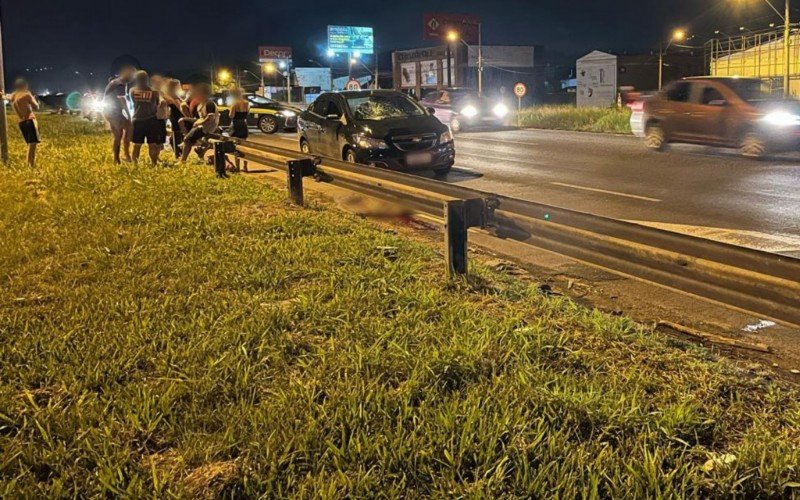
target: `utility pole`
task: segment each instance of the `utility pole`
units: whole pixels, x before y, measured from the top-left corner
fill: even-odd
[[[478,92],[482,97],[483,91],[483,73],[484,69],[483,66],[482,43],[482,23],[479,22],[478,25]]]
[[[4,100],[5,98],[5,80],[3,54],[2,37],[2,28],[0,25],[0,93],[3,97],[3,101],[0,104],[0,158],[3,164],[7,164],[9,159],[8,138],[6,108]],[[0,23],[2,23],[2,16],[0,13]]]

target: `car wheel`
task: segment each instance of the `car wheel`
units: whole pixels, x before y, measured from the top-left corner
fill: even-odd
[[[307,140],[305,139],[301,139],[300,142],[300,149],[303,154],[311,154],[310,146]]]
[[[652,124],[647,127],[645,134],[645,145],[650,149],[656,151],[663,151],[666,144],[666,136],[662,127],[657,124]]]
[[[450,128],[453,133],[457,133],[461,131],[462,130],[462,126],[460,120],[457,118],[452,118],[450,124]]]
[[[759,134],[752,132],[748,132],[744,136],[741,142],[740,149],[740,154],[745,157],[756,159],[763,158],[767,153],[767,146],[765,141]]]
[[[345,152],[344,156],[344,160],[349,163],[358,163],[357,160],[356,155],[354,150],[348,148]]]
[[[452,167],[450,166],[446,167],[437,169],[434,169],[434,172],[435,176],[440,177],[445,176],[450,172]]]
[[[278,123],[275,117],[267,115],[260,118],[258,122],[258,127],[263,133],[268,134],[273,134],[277,132],[278,128]]]

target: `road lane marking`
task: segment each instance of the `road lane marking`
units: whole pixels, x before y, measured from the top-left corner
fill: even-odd
[[[772,234],[749,230],[743,230],[658,222],[635,220],[628,220],[627,222],[692,236],[773,253],[779,253],[784,254],[800,252],[800,236],[783,233],[776,233]]]
[[[663,201],[662,200],[654,198],[631,194],[589,187],[570,184],[559,182],[551,182],[551,184],[559,186],[582,190],[625,197],[646,201],[653,202],[657,203]]]

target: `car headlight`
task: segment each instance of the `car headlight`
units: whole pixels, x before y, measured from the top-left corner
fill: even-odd
[[[786,126],[797,125],[800,121],[800,117],[791,113],[784,111],[774,111],[765,115],[762,119],[763,122],[775,126]]]
[[[466,105],[461,111],[461,114],[468,118],[470,118],[475,117],[478,113],[478,109],[474,106],[470,105]]]
[[[766,114],[761,120],[771,125],[783,127],[784,126],[793,126],[800,125],[800,116],[784,111],[777,111]]]
[[[441,144],[445,144],[454,141],[452,133],[448,128],[448,130],[440,135],[439,139],[439,143]]]
[[[502,103],[498,103],[493,109],[493,113],[499,118],[503,118],[507,115],[509,111],[507,106],[506,105]]]
[[[355,136],[356,144],[360,147],[366,149],[388,149],[388,145],[384,140],[371,137],[364,134],[358,134]]]
[[[288,110],[281,110],[280,113],[282,116],[287,117],[287,118],[296,116],[296,114],[294,111]]]

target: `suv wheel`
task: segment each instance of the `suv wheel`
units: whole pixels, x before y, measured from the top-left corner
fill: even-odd
[[[655,151],[663,151],[666,144],[666,137],[663,128],[657,124],[652,124],[647,127],[645,135],[645,143],[648,148]]]
[[[300,144],[300,149],[303,154],[311,154],[309,142],[305,139],[301,139]]]
[[[345,152],[344,156],[344,160],[349,163],[357,163],[357,160],[356,155],[354,150],[348,148]]]
[[[745,157],[757,159],[765,156],[767,152],[767,146],[765,141],[759,134],[752,132],[747,132],[743,138],[740,147],[740,154]]]
[[[274,134],[278,129],[278,123],[275,117],[269,115],[265,115],[259,119],[258,123],[258,127],[263,133],[268,134]]]

